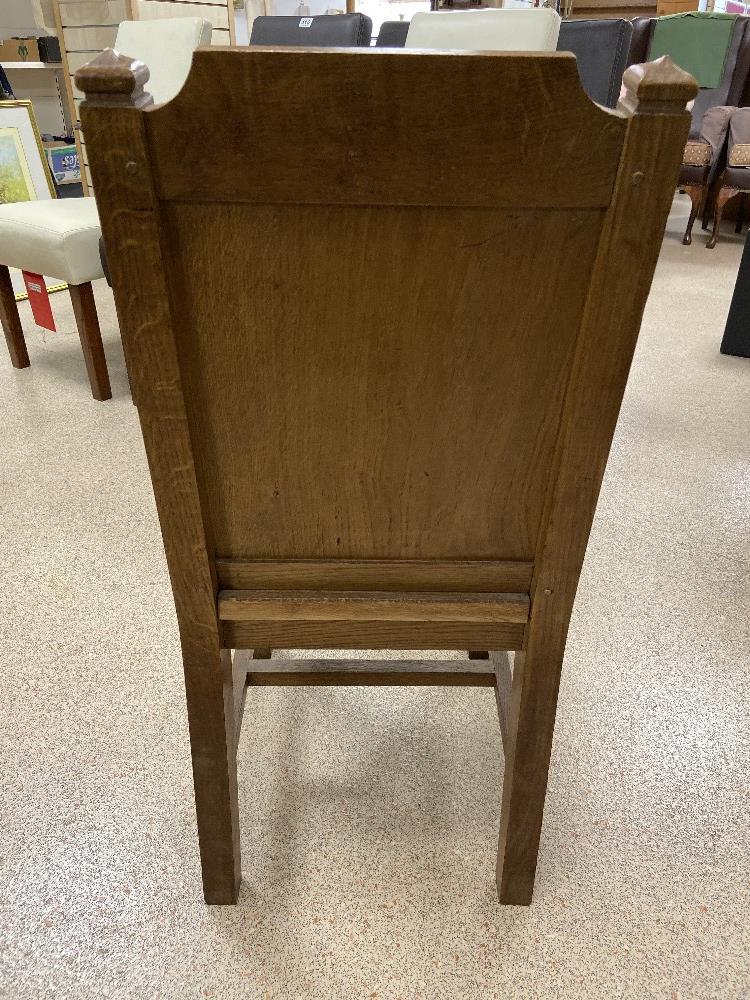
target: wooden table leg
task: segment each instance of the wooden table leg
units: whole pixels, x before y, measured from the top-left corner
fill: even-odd
[[[0,317],[13,367],[22,369],[30,366],[26,345],[8,267],[0,264]]]
[[[112,395],[95,302],[91,282],[78,285],[69,284],[69,289],[88,375],[93,397],[101,401],[110,399]]]

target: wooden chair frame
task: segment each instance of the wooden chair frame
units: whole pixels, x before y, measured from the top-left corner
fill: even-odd
[[[585,98],[572,57],[372,50],[257,50],[198,50],[184,91],[170,104],[154,109],[145,90],[147,67],[109,50],[76,74],[115,295],[170,570],[183,653],[204,891],[207,903],[235,903],[240,880],[236,750],[246,691],[261,684],[448,684],[489,686],[497,691],[506,755],[497,868],[499,901],[523,905],[531,902],[566,635],[595,506],[687,136],[695,81],[666,59],[626,71],[627,97],[610,113]],[[291,374],[325,382],[325,393],[306,395],[333,447],[317,455],[315,436],[278,445],[287,418],[298,436],[308,429],[283,381],[295,359],[266,357],[249,339],[266,337],[264,349],[299,351],[308,369],[348,315],[367,323],[381,281],[398,300],[387,316],[401,336],[399,360],[370,360],[388,406],[357,410],[351,421],[325,409],[329,396],[351,401],[366,382],[366,367],[351,377],[331,353],[317,371]],[[422,337],[434,352],[451,321],[463,331],[444,367],[423,353],[423,364],[457,423],[471,403],[458,446],[446,439],[430,452],[430,428],[404,385],[405,353]],[[457,240],[460,229],[489,235],[457,246],[470,278],[454,289],[432,259],[418,259],[422,280],[438,281],[423,300],[385,252],[372,258],[374,284],[352,296],[347,287],[362,277],[361,249],[372,244],[410,255],[414,238],[428,257],[432,240]],[[271,648],[467,648],[473,657],[459,664],[268,661]],[[392,432],[385,453],[368,436],[362,448],[382,457],[381,489],[401,505],[389,515],[382,499],[367,500],[370,523],[360,515],[367,487],[326,480],[326,463],[385,425]],[[268,252],[251,255],[253,271],[213,294],[206,281],[184,279],[211,269],[214,255],[239,256],[245,234]],[[500,306],[487,290],[517,253],[539,282],[532,305],[506,282]],[[186,166],[180,152],[204,120],[214,136],[214,158]],[[509,351],[490,373],[461,347],[490,313],[491,325],[473,345],[489,357],[500,339]],[[516,350],[536,366],[531,395],[514,396]],[[310,297],[273,297],[272,285],[292,280],[286,261],[293,258]],[[298,317],[299,329],[275,338],[265,330],[282,304]],[[466,486],[450,515],[436,509],[449,481]],[[486,400],[503,411],[502,432],[515,435],[510,446],[480,408]],[[368,343],[349,325],[335,342],[366,353]],[[332,272],[316,240],[347,247]],[[470,121],[461,94],[483,94],[482,118]],[[316,290],[316,266],[331,284],[340,273],[340,299]],[[311,478],[290,510],[285,505],[300,470]],[[576,256],[575,271],[555,283],[560,261]],[[252,471],[260,454],[281,484]],[[275,421],[270,449],[254,422]],[[504,235],[521,227],[521,240],[508,250]],[[429,304],[437,295],[443,310],[434,326]],[[410,414],[406,424],[393,424],[400,407]],[[437,501],[426,477],[442,481]],[[337,505],[354,497],[338,523]],[[324,222],[310,238],[310,218]],[[515,316],[529,336],[516,337]],[[253,391],[241,388],[251,370]],[[258,401],[270,381],[275,393]]]

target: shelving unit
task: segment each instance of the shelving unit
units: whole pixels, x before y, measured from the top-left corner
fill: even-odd
[[[2,61],[2,65],[17,98],[31,98],[40,131],[45,133],[73,135],[74,125],[76,118],[72,102],[69,98],[66,83],[65,72],[63,63],[47,63],[36,61]]]
[[[5,70],[32,69],[48,69],[61,70],[63,67],[62,63],[51,63],[26,61],[24,62],[4,62],[0,63]]]

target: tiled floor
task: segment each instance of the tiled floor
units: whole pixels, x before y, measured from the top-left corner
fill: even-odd
[[[679,199],[669,228],[617,434],[582,579],[566,657],[534,904],[529,908],[500,908],[493,881],[502,760],[493,696],[488,690],[264,689],[249,703],[239,755],[244,883],[237,908],[206,908],[201,899],[183,688],[170,590],[136,417],[129,399],[109,291],[97,288],[116,398],[104,405],[91,400],[65,294],[55,297],[61,333],[29,336],[32,369],[18,373],[0,356],[2,615],[0,619],[0,995],[11,1000],[165,1000],[259,998],[558,1000],[745,1000],[750,994],[750,703],[748,570],[750,566],[750,361],[719,356],[718,348],[742,245],[729,233],[714,252],[679,244],[687,206]]]

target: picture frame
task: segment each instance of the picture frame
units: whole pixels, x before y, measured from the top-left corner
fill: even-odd
[[[22,99],[0,100],[0,203],[48,199],[57,197],[45,154],[31,101]],[[21,273],[11,268],[13,286],[18,300],[25,299],[27,295]],[[49,291],[58,290],[67,286],[51,279],[45,279]]]

